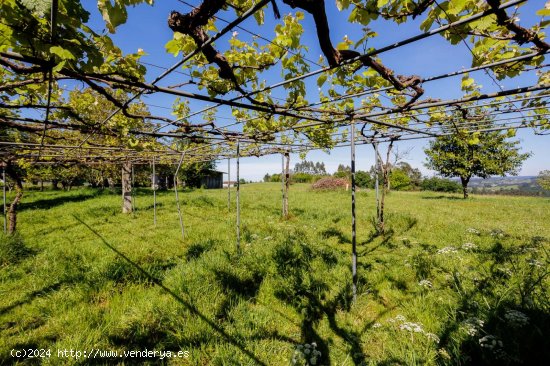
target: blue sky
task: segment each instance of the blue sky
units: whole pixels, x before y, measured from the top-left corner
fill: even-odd
[[[112,36],[117,44],[124,52],[134,53],[139,47],[149,53],[141,61],[169,68],[181,58],[165,53],[164,45],[172,38],[172,32],[167,25],[167,17],[172,9],[185,13],[191,9],[178,1],[156,1],[153,7],[142,5],[129,9],[128,23],[117,28],[117,33]],[[432,76],[471,66],[472,56],[464,44],[453,46],[441,37],[436,35],[419,42],[382,54],[381,59],[385,65],[395,70],[397,74],[409,75]],[[550,136],[537,136],[530,130],[519,130],[516,138],[521,139],[523,150],[532,152],[532,156],[523,165],[520,175],[536,175],[539,171],[550,168]],[[368,46],[378,48],[420,33],[418,26],[422,19],[399,25],[385,21],[372,22],[370,28],[378,33],[378,37],[370,40]],[[331,37],[334,44],[339,43],[345,35],[354,41],[362,37],[361,25],[346,23],[347,14],[338,12],[334,1],[326,0],[331,28]],[[267,173],[278,173],[281,168],[281,156],[267,156],[259,158],[241,158],[241,177],[250,180],[259,180]],[[425,85],[425,97],[448,99],[460,97],[460,76],[431,83]],[[397,145],[400,151],[409,151],[406,161],[418,168],[426,175],[433,175],[423,165],[425,158],[423,151],[428,140],[400,141]],[[307,160],[324,161],[329,172],[334,171],[339,164],[349,165],[350,148],[338,148],[329,154],[319,151],[308,152]],[[316,36],[313,20],[306,14],[303,41],[309,47],[308,58],[317,61],[321,53]],[[272,39],[274,26],[278,21],[274,19],[272,11],[269,7],[265,13],[266,24],[260,27],[252,18],[241,24],[244,28]],[[153,114],[169,116],[173,97],[152,94],[143,100],[148,103]],[[522,26],[531,26],[538,18],[534,13],[544,5],[543,1],[530,0],[518,10]],[[372,146],[358,146],[357,151],[357,169],[366,170],[375,162]],[[532,85],[535,79],[531,72],[516,79],[499,82],[505,88]],[[498,92],[498,86],[482,72],[471,74],[483,87],[482,92]],[[90,24],[97,32],[105,28],[94,2],[89,1],[89,7],[92,17]],[[164,86],[177,84],[188,79],[182,74],[173,74],[158,84]],[[311,102],[317,100],[316,77],[307,82]],[[147,80],[151,81],[164,70],[148,66]],[[275,70],[265,78],[269,84],[279,80],[279,71]],[[231,36],[231,32],[216,43],[216,47],[222,49]],[[277,1],[283,15],[294,11],[281,2]],[[218,14],[229,21],[235,18],[234,14],[230,11]],[[200,102],[191,102],[192,111],[208,105]],[[220,108],[218,116],[231,117],[229,109]],[[219,162],[219,170],[226,170],[227,162]],[[299,161],[299,156],[292,155],[291,165]],[[283,96],[282,89],[274,92],[274,96]],[[199,4],[199,1],[189,0],[190,4]],[[241,30],[236,29],[240,36],[245,35]],[[233,165],[232,173],[236,172]]]

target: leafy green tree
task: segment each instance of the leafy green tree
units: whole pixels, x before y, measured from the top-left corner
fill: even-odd
[[[369,188],[373,186],[373,179],[369,173],[364,171],[357,171],[355,175],[355,180],[358,187],[365,188]]]
[[[436,177],[426,178],[421,182],[420,188],[423,190],[439,192],[443,192],[456,193],[461,191],[462,189],[461,185],[457,182],[449,179],[440,178]]]
[[[408,163],[403,161],[397,163],[397,169],[401,170],[402,172],[406,174],[410,181],[410,189],[418,189],[420,186],[422,179],[422,175],[419,169],[418,168],[414,168]]]
[[[346,166],[342,164],[339,164],[337,168],[337,171],[332,175],[335,177],[340,178],[349,179],[351,175],[351,168],[350,166]]]
[[[210,173],[210,172],[216,168],[215,161],[207,161],[203,162],[197,162],[181,166],[179,177],[185,184],[186,187],[201,188],[201,179]]]
[[[389,178],[392,189],[397,191],[402,190],[409,190],[412,188],[411,183],[411,179],[403,169],[399,168],[394,168],[391,172]]]
[[[537,183],[545,190],[550,191],[550,170],[545,170],[540,172],[538,177],[537,179]]]
[[[505,176],[507,174],[516,175],[524,160],[529,157],[530,153],[520,153],[519,141],[507,141],[508,134],[500,131],[481,133],[460,133],[439,137],[431,141],[429,147],[425,151],[427,158],[426,167],[436,171],[446,177],[459,177],[462,185],[464,198],[468,198],[468,184],[471,178],[475,176],[485,179],[493,175]]]

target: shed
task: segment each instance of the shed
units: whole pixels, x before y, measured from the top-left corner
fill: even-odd
[[[223,172],[215,171],[209,171],[205,173],[205,174],[201,179],[201,187],[205,187],[208,189],[216,189],[223,188]]]

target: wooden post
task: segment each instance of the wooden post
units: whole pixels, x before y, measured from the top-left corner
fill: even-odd
[[[356,223],[355,200],[356,187],[355,182],[355,123],[353,120],[351,123],[351,198],[352,230],[352,289],[353,301],[356,302],[357,292],[357,260],[356,237]]]
[[[124,213],[132,213],[132,190],[131,177],[132,163],[128,161],[123,163],[122,168],[122,200],[123,198],[122,211]]]

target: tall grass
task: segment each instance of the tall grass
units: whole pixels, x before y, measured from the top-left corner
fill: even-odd
[[[152,196],[148,190],[140,190],[136,199],[137,211],[132,215],[122,215],[120,195],[86,189],[63,192],[29,192],[20,208],[20,237],[1,239],[0,279],[0,363],[13,363],[9,350],[25,348],[130,350],[153,349],[191,352],[184,364],[198,365],[261,364],[271,365],[300,364],[343,365],[374,364],[532,364],[549,358],[548,254],[550,233],[550,199],[482,196],[463,201],[451,195],[392,192],[387,199],[387,235],[377,236],[371,224],[375,209],[372,191],[358,192],[359,285],[357,302],[351,303],[350,192],[316,192],[301,184],[290,187],[291,220],[281,220],[280,184],[242,185],[243,254],[238,255],[235,246],[235,210],[227,211],[226,190],[195,190],[181,193],[187,237],[182,241],[173,192],[158,192],[157,226],[153,225]],[[52,356],[45,364],[86,363],[82,360],[58,359]],[[310,350],[313,343],[320,356],[313,359]]]

